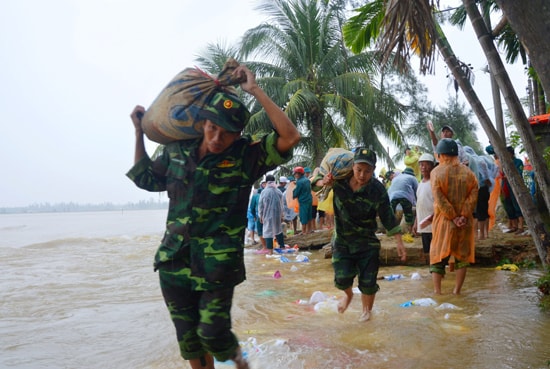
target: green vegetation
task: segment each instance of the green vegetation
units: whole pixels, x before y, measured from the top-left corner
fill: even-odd
[[[537,280],[535,284],[538,288],[542,295],[540,300],[539,305],[542,311],[550,311],[550,268],[546,270],[546,274],[541,277]]]
[[[394,161],[399,161],[406,146],[419,146],[429,152],[432,150],[425,122],[432,118],[438,128],[444,124],[450,124],[459,133],[476,131],[471,119],[471,112],[463,105],[458,106],[454,98],[450,108],[436,109],[429,101],[426,88],[422,85],[411,70],[398,72],[391,62],[382,69],[378,51],[374,49],[353,53],[344,45],[342,29],[346,21],[345,2],[290,1],[270,0],[260,3],[259,9],[269,16],[269,21],[247,31],[237,46],[220,44],[207,46],[197,59],[199,66],[211,73],[217,73],[228,57],[234,57],[254,71],[258,82],[277,104],[282,107],[296,124],[302,135],[302,139],[288,168],[280,168],[283,175],[295,165],[318,166],[328,148],[367,145],[377,152],[380,161],[389,167],[395,167]],[[254,135],[269,132],[272,126],[259,107],[244,94],[253,115],[245,131]],[[398,155],[389,155],[387,143],[396,146]],[[465,143],[475,149],[480,146],[477,142],[470,143],[464,133]],[[417,127],[417,133],[411,135],[407,127]]]

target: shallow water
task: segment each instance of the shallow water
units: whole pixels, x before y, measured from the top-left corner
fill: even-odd
[[[389,267],[380,269],[380,276],[403,275],[403,279],[381,280],[371,322],[357,323],[362,308],[357,294],[345,314],[336,314],[331,298],[343,295],[333,287],[331,262],[316,250],[306,255],[311,261],[283,263],[278,259],[246,252],[247,281],[237,287],[233,312],[234,330],[241,341],[254,369],[375,368],[547,368],[550,360],[550,315],[539,312],[537,290],[533,283],[541,274],[541,270],[497,271],[492,268],[469,268],[462,296],[445,295],[434,297],[429,273],[425,267]],[[0,259],[3,272],[0,277],[0,368],[187,368],[187,364],[179,357],[174,331],[160,293],[157,277],[152,268],[152,258],[163,229],[165,211],[138,211],[119,213],[31,214],[0,216]],[[309,299],[318,290],[330,299],[318,306],[296,302]],[[436,305],[401,307],[405,302],[431,297]],[[452,290],[454,275],[450,272],[443,282],[444,293]],[[421,276],[419,280],[410,279],[414,272]],[[233,366],[218,362],[219,369]],[[273,278],[276,271],[280,271],[281,279]]]

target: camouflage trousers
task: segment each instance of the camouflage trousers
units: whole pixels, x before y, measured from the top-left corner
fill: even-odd
[[[441,261],[437,263],[433,264],[430,265],[429,269],[430,273],[435,273],[440,274],[444,276],[446,273],[445,267],[449,264],[450,256],[445,258]],[[471,265],[470,263],[465,261],[461,261],[457,259],[455,259],[455,264],[454,268],[457,269],[468,267]]]
[[[414,217],[415,217],[413,209],[413,204],[408,200],[404,198],[397,198],[399,199],[395,199],[391,200],[390,204],[394,212],[395,213],[396,213],[396,209],[399,204],[402,206],[403,211],[403,215],[405,219],[406,224],[411,225],[414,223]]]
[[[333,247],[332,264],[335,272],[334,283],[338,289],[343,290],[353,286],[354,277],[358,276],[358,287],[362,294],[371,295],[375,294],[379,289],[377,282],[377,277],[380,263],[379,248],[374,247],[366,250],[354,253],[349,253],[346,247]]]
[[[186,285],[189,268],[161,268],[159,271],[160,285],[165,302],[176,329],[176,333],[181,355],[186,360],[201,358],[208,352],[221,362],[228,360],[233,357],[239,344],[237,339],[231,330],[231,310],[234,287],[209,291],[193,291]]]

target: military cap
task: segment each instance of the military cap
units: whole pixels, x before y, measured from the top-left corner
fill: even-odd
[[[238,132],[242,131],[248,122],[250,117],[250,114],[242,101],[235,95],[223,92],[216,92],[209,101],[198,114],[198,119],[207,119],[230,132]]]
[[[365,163],[375,167],[377,158],[376,159],[376,154],[371,150],[367,148],[362,147],[355,150],[354,159],[354,163]]]

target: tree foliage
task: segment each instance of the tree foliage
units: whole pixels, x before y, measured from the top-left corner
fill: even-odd
[[[403,118],[403,106],[392,96],[384,92],[379,82],[380,70],[376,52],[365,52],[354,55],[343,44],[341,28],[345,20],[344,7],[335,3],[310,0],[271,0],[261,2],[258,9],[270,16],[268,21],[246,32],[241,41],[240,50],[248,66],[256,73],[258,82],[273,99],[283,108],[300,130],[302,138],[298,152],[303,154],[304,164],[318,165],[330,147],[348,147],[358,145],[370,146],[383,158],[389,160],[381,137],[400,145],[403,139],[399,124]],[[259,106],[254,106],[250,129],[255,130],[269,129],[269,124]]]

